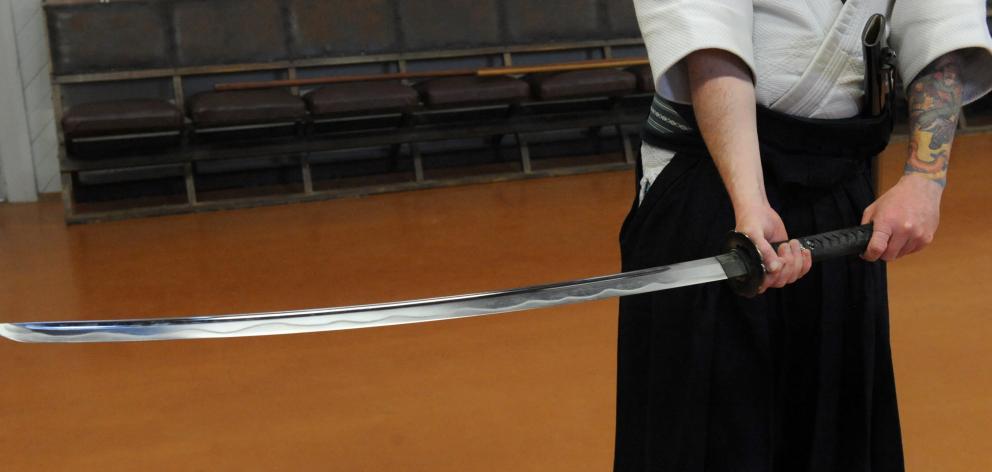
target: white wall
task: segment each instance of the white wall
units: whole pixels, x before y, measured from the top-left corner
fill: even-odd
[[[0,0],[0,124],[5,125],[0,128],[0,176],[4,181],[7,198],[11,201],[28,201],[36,199],[38,193],[61,191],[58,167],[58,144],[51,99],[50,65],[44,13],[41,8],[41,0]]]
[[[13,16],[13,6],[10,0],[0,0],[0,166],[2,170],[7,198],[12,201],[31,201],[37,198],[37,191],[27,118],[16,44]]]
[[[2,169],[2,165],[0,165],[0,203],[5,202],[6,200],[6,194],[5,187],[6,187],[3,175]],[[2,162],[2,158],[0,158],[0,162]]]

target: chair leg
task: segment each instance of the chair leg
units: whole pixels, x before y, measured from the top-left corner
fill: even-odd
[[[521,135],[520,133],[515,134],[521,157],[522,173],[528,174],[532,173],[532,166],[529,146],[525,139]]]
[[[303,186],[304,194],[309,195],[314,193],[312,175],[309,159],[309,153],[300,154],[301,175]]]
[[[504,156],[502,148],[502,143],[504,139],[505,135],[500,134],[493,136],[489,139],[489,146],[492,151],[495,158],[497,162],[504,162]]]
[[[399,170],[400,160],[404,143],[390,145],[391,173]],[[417,124],[416,116],[412,113],[405,112],[400,114],[399,125],[399,130],[402,131],[406,129],[415,127]],[[420,169],[417,175],[417,181],[422,180],[423,175],[422,166],[418,167],[419,163],[419,151],[413,143],[409,144],[411,153],[414,157],[414,162],[415,170]]]
[[[390,167],[390,172],[396,172],[399,167],[399,162],[402,148],[402,144],[391,144],[389,153]]]
[[[62,185],[62,201],[65,214],[65,218],[72,218],[75,214],[75,203],[74,175],[70,172],[61,172],[60,176]]]
[[[184,179],[187,201],[190,206],[194,206],[198,204],[197,193],[196,194],[195,182],[192,163],[186,163],[184,166]]]
[[[629,164],[634,164],[635,158],[633,150],[633,146],[629,135],[625,133],[621,125],[617,125],[616,129],[621,140],[623,148],[624,158],[625,162]]]
[[[419,146],[415,143],[408,143],[413,158],[415,181],[418,182],[423,182],[425,178],[422,155],[420,151]]]

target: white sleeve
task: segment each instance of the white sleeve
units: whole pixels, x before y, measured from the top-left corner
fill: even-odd
[[[691,53],[703,49],[720,49],[736,55],[746,63],[754,77],[754,57],[752,40],[753,24],[753,5],[751,0],[634,0],[639,24],[648,52],[658,91],[667,98],[684,103],[691,101],[687,70],[683,59]]]
[[[959,50],[966,50],[964,69],[961,74],[965,82],[963,98],[966,104],[976,100],[992,90],[992,41],[986,21],[986,6],[984,0],[896,0],[892,11],[890,44],[897,55],[897,66],[906,88],[916,78],[923,69],[945,54]]]

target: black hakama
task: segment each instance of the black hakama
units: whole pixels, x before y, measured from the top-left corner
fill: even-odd
[[[620,303],[615,471],[704,472],[903,471],[903,459],[890,347],[884,264],[853,257],[816,264],[798,283],[749,300],[734,295],[725,283],[716,283],[624,298]],[[885,148],[891,129],[890,117],[832,121],[799,119],[762,109],[758,115],[767,195],[793,237],[859,225],[863,210],[874,200],[870,171],[870,158]],[[664,135],[655,131],[646,133],[645,141],[679,152],[649,188],[642,204],[635,204],[621,231],[622,267],[626,271],[717,255],[735,224],[731,203],[716,168],[696,131]],[[690,108],[667,104],[688,127],[695,130]]]

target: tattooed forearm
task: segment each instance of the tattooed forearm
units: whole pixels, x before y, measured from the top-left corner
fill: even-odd
[[[910,133],[909,156],[905,166],[905,175],[913,174],[920,175],[936,182],[942,186],[946,185],[947,172],[951,149],[962,105],[962,83],[960,75],[962,61],[958,53],[951,53],[941,57],[922,72],[911,85],[908,94],[910,113]]]

